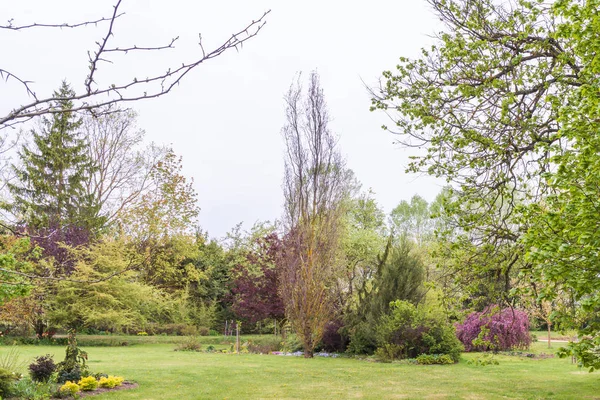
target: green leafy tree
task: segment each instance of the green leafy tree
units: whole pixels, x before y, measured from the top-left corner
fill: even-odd
[[[340,310],[344,312],[356,307],[358,289],[362,287],[364,282],[371,280],[376,272],[377,258],[383,251],[385,247],[387,232],[385,222],[385,215],[374,198],[372,190],[348,200],[348,210],[343,221],[343,227],[340,242],[342,255],[338,258],[341,265],[336,287],[336,295]]]
[[[0,235],[0,306],[6,302],[16,297],[24,296],[30,292],[32,285],[30,280],[27,276],[33,272],[33,265],[32,261],[35,261],[37,250],[32,251],[30,238],[19,238],[13,235]]]
[[[144,328],[148,322],[165,323],[172,322],[177,313],[177,300],[158,288],[144,283],[139,278],[137,271],[144,261],[143,256],[122,240],[106,240],[84,248],[70,249],[77,261],[75,272],[66,280],[57,283],[50,294],[46,296],[46,317],[52,326],[78,330],[88,328],[118,332],[135,332]]]
[[[423,243],[426,238],[432,235],[432,220],[428,202],[418,195],[414,195],[409,202],[403,200],[394,208],[390,214],[390,221],[396,235],[405,235],[414,240],[419,245]]]
[[[193,182],[189,182],[182,173],[183,166],[181,157],[177,156],[172,150],[168,150],[162,159],[157,162],[150,173],[150,179],[152,183],[149,190],[144,193],[130,210],[122,216],[119,222],[121,231],[141,243],[151,243],[173,235],[193,233],[199,211],[197,203],[197,194],[193,188]]]
[[[543,282],[548,298],[563,292],[572,293],[576,313],[560,313],[562,318],[593,338],[572,347],[586,366],[600,367],[600,359],[594,355],[600,343],[599,326],[593,322],[599,306],[597,247],[598,150],[597,133],[600,128],[598,113],[600,98],[598,51],[600,45],[598,1],[559,0],[550,5],[538,1],[516,0],[501,3],[493,0],[428,0],[446,27],[435,45],[423,51],[423,56],[415,60],[402,58],[395,72],[386,71],[380,93],[374,93],[373,108],[398,111],[395,130],[404,144],[425,146],[426,152],[415,157],[409,168],[446,178],[455,189],[447,208],[454,221],[452,253],[462,255],[464,276],[492,278],[503,302],[515,300],[510,293],[520,278],[530,276]]]

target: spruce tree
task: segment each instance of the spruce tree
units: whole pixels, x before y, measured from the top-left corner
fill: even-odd
[[[62,85],[54,94],[55,98],[64,99],[55,101],[53,105],[53,113],[48,117],[43,117],[38,131],[32,129],[33,146],[24,145],[19,153],[23,165],[14,167],[19,183],[8,185],[14,197],[13,212],[21,219],[21,224],[32,230],[48,229],[59,230],[78,228],[92,233],[102,225],[102,218],[98,217],[98,208],[86,193],[85,186],[94,168],[87,151],[87,143],[78,131],[82,120],[72,111],[73,103],[69,99],[76,94],[64,80]]]

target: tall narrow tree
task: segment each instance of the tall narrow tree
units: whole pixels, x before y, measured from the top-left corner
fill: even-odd
[[[331,292],[329,285],[333,283],[335,259],[338,248],[338,235],[342,201],[346,193],[348,174],[336,145],[337,141],[328,126],[330,120],[318,74],[314,72],[310,74],[308,90],[305,96],[300,82],[293,84],[285,97],[287,120],[283,130],[286,148],[284,190],[286,231],[281,277],[281,293],[285,306],[287,318],[303,343],[305,357],[312,357],[314,348],[319,342],[330,316]]]

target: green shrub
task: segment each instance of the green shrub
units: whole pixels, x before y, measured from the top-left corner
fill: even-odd
[[[58,372],[57,379],[57,383],[64,383],[68,381],[75,382],[79,381],[80,380],[82,376],[82,372],[80,366],[76,365],[75,367],[70,370],[59,370]]]
[[[416,359],[417,364],[423,365],[427,365],[442,364],[442,365],[449,364],[454,364],[455,362],[450,355],[446,354],[421,354]]]
[[[198,338],[196,337],[190,336],[180,343],[177,346],[174,350],[177,351],[194,351],[198,352],[201,351],[202,345]]]
[[[149,334],[160,335],[162,334],[178,336],[188,336],[197,334],[197,329],[194,325],[184,324],[166,324],[162,325],[154,324],[150,325],[145,329]]]
[[[0,369],[0,397],[8,397],[11,393],[12,388],[14,384],[18,377],[12,372],[5,369]]]
[[[52,375],[55,371],[57,367],[51,355],[47,354],[48,355],[36,357],[34,363],[29,365],[29,372],[32,380],[36,382],[48,382]]]
[[[108,377],[102,377],[98,382],[99,387],[104,388],[113,388],[119,386],[121,386],[124,380],[124,378],[116,376],[110,376]]]
[[[447,322],[442,314],[421,307],[417,307],[406,301],[399,300],[391,303],[390,314],[382,317],[376,328],[378,347],[376,354],[382,361],[391,361],[396,359],[415,358],[422,354],[447,354],[456,363],[463,348],[456,336],[454,326]]]
[[[262,337],[259,337],[250,341],[249,339],[247,348],[250,353],[263,354],[268,354],[272,352],[279,351],[281,347],[281,343],[280,338],[272,336],[266,336]]]
[[[200,336],[209,336],[210,334],[210,329],[207,327],[199,327],[197,331]]]
[[[81,389],[79,385],[71,381],[66,381],[59,389],[59,394],[63,395],[64,396],[75,396]]]
[[[288,353],[294,352],[301,351],[303,350],[303,346],[301,342],[295,334],[290,334],[286,336],[286,337],[281,343],[281,351]]]
[[[365,322],[361,322],[351,329],[350,334],[350,342],[346,351],[352,354],[373,354],[377,348],[377,343],[376,334],[373,325]]]
[[[378,360],[384,362],[390,362],[394,360],[407,358],[403,356],[404,351],[404,347],[397,344],[391,343],[382,343],[382,345],[376,349],[375,353],[374,353]]]
[[[21,379],[14,384],[11,390],[12,391],[11,395],[15,398],[26,400],[44,400],[48,399],[53,395],[56,388],[55,384],[50,382],[34,382],[30,377],[26,377]]]
[[[93,376],[89,376],[87,377],[81,378],[81,379],[78,383],[79,386],[82,391],[92,391],[97,389],[98,387],[98,382]]]

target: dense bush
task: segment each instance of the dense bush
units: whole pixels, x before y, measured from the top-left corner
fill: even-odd
[[[199,327],[198,326],[197,331],[200,336],[209,336],[210,334],[210,329],[207,327]]]
[[[248,341],[248,350],[250,353],[267,354],[272,352],[279,351],[281,347],[281,338],[277,337],[269,336],[263,336],[265,337],[260,337]]]
[[[376,328],[378,347],[376,354],[382,361],[389,361],[397,359],[415,358],[423,354],[431,354],[448,355],[453,361],[457,362],[463,347],[455,334],[455,328],[447,322],[444,316],[431,310],[427,310],[423,307],[417,307],[406,301],[398,300],[390,303],[390,314],[382,317]]]
[[[82,376],[81,366],[77,365],[76,366],[69,370],[58,369],[57,379],[57,383],[64,383],[69,381],[76,382],[80,380]]]
[[[344,325],[341,321],[336,319],[327,323],[321,340],[321,344],[320,348],[325,351],[330,352],[344,352],[348,344],[346,338],[342,336],[340,332]]]
[[[454,364],[455,360],[451,356],[447,354],[420,354],[416,359],[417,364],[426,365],[443,364],[441,365],[450,364]]]
[[[68,344],[67,338],[42,338],[40,339],[36,337],[9,336],[8,336],[0,336],[0,345],[37,345],[44,346],[55,345],[59,345],[63,346]]]
[[[124,380],[122,377],[114,376],[110,376],[106,377],[103,377],[99,379],[98,383],[99,387],[104,388],[113,388],[119,386],[121,386]]]
[[[56,391],[56,385],[52,382],[34,382],[30,377],[24,377],[16,382],[11,388],[11,394],[12,398],[26,400],[42,400],[49,399]]]
[[[350,329],[350,342],[348,345],[347,352],[354,354],[373,354],[377,348],[377,339],[374,324],[366,322],[360,322]]]
[[[89,376],[87,377],[81,378],[79,382],[78,383],[79,386],[82,391],[92,391],[97,389],[98,387],[98,382],[93,376]]]
[[[185,338],[182,342],[178,344],[174,350],[177,351],[194,351],[198,352],[201,351],[202,345],[198,338],[196,337],[191,336],[186,338]]]
[[[288,353],[292,353],[300,351],[303,351],[303,345],[302,343],[296,334],[288,334],[285,338],[281,343],[281,351]]]
[[[66,381],[59,389],[59,393],[63,396],[75,396],[80,390],[80,388],[78,384],[71,381]]]
[[[504,351],[514,349],[527,349],[532,341],[529,331],[529,319],[527,314],[522,311],[510,308],[499,309],[499,307],[496,306],[488,308],[482,312],[474,312],[468,315],[464,322],[456,325],[458,338],[464,344],[466,351]]]
[[[47,354],[48,355],[36,357],[33,363],[29,365],[29,372],[31,377],[33,381],[38,382],[48,382],[52,375],[55,371],[57,367],[51,355]]]

